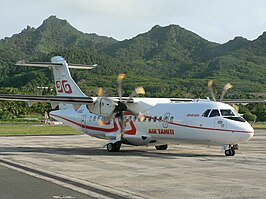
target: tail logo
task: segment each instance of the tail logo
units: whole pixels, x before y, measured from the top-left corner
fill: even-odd
[[[61,93],[65,93],[69,94],[73,93],[71,86],[68,82],[67,84],[67,80],[64,80],[60,81],[56,81],[56,87],[58,92]]]

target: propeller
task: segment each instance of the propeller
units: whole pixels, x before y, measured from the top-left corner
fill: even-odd
[[[220,101],[221,102],[222,102],[225,95],[227,91],[233,87],[231,83],[227,83],[223,88],[223,90],[221,94]],[[208,87],[210,91],[212,97],[215,102],[216,100],[213,90],[212,85],[213,87],[213,80],[209,80],[208,83]],[[238,112],[239,112],[239,108],[240,109],[238,105],[234,104],[232,104],[233,108]]]
[[[121,140],[125,127],[125,121],[124,112],[129,112],[138,117],[140,121],[143,121],[145,118],[144,114],[140,113],[142,112],[137,112],[131,109],[129,109],[127,104],[136,96],[142,94],[142,95],[145,94],[145,91],[143,87],[139,87],[135,88],[126,100],[123,100],[122,97],[122,82],[126,76],[123,72],[122,74],[119,74],[117,80],[117,86],[118,100],[106,97],[104,97],[104,92],[102,88],[100,87],[98,90],[98,97],[102,97],[115,103],[116,104],[113,113],[108,116],[106,116],[108,121],[109,120],[114,117],[118,118],[119,121],[121,125],[121,130],[119,134],[117,134],[117,140]],[[99,126],[101,126],[105,125],[105,121],[104,121],[101,119],[99,119],[98,122]]]
[[[116,139],[117,140],[121,140],[123,137],[123,135],[125,127],[125,121],[124,113],[125,111],[130,112],[134,115],[138,116],[139,120],[142,121],[146,118],[145,117],[143,113],[137,112],[133,110],[129,109],[127,104],[132,100],[132,98],[140,94],[144,95],[145,93],[145,91],[143,87],[139,87],[135,88],[129,96],[129,98],[124,102],[122,99],[122,82],[126,75],[123,73],[118,75],[117,81],[118,87],[117,85],[117,90],[119,98],[116,108],[113,112],[117,112],[116,117],[118,117],[120,121],[121,125],[121,130],[119,134],[117,134]]]
[[[231,88],[232,88],[232,84],[230,83],[226,83],[224,87],[219,101],[221,102],[223,99],[227,91]],[[211,94],[213,101],[216,101],[216,99],[213,89],[213,85],[214,81],[213,80],[209,80],[208,83],[208,88]]]
[[[228,83],[224,86],[220,99],[220,101],[222,101],[224,96],[225,96],[226,93],[228,89],[232,88],[232,85],[229,83]]]

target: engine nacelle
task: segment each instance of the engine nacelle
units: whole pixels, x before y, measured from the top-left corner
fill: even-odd
[[[103,116],[110,116],[114,111],[116,107],[116,102],[110,99],[104,97],[100,97],[96,99],[96,101],[92,104],[88,105],[88,107],[91,113]]]

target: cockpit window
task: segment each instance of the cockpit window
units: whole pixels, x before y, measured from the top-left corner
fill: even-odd
[[[232,110],[228,109],[221,109],[220,111],[222,116],[226,117],[231,116],[229,117],[235,116],[234,112]]]
[[[219,109],[213,109],[209,116],[210,117],[215,117],[220,116],[220,114],[218,110]]]
[[[210,113],[211,109],[207,109],[202,115],[204,117],[208,117],[209,113]]]

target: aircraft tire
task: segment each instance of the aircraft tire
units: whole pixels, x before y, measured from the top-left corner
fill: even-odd
[[[120,151],[121,143],[122,142],[116,142],[115,144],[114,142],[115,148],[115,152],[119,152]]]
[[[232,151],[231,154],[232,152],[231,156],[235,156],[235,150],[233,149],[230,150]]]
[[[116,152],[120,151],[121,143],[122,142],[117,142],[115,143],[108,143],[107,146],[107,151],[110,152]]]
[[[231,149],[227,149],[229,150],[225,150],[225,155],[228,156],[234,156],[235,154],[235,150]]]
[[[107,146],[107,151],[110,152],[114,152],[114,148],[115,148],[113,143],[108,143]]]
[[[167,150],[168,146],[167,144],[165,145],[155,146],[156,150]]]

